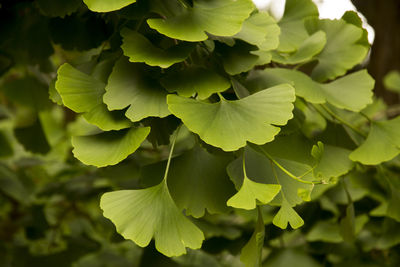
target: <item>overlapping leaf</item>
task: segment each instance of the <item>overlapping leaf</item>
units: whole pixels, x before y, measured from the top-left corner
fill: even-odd
[[[309,18],[318,17],[319,14],[316,5],[310,0],[287,0],[285,6],[285,10],[282,19],[278,22],[281,32],[278,51],[283,52],[295,52],[298,48],[309,36],[304,24],[305,20]]]
[[[98,0],[83,0],[90,10],[97,12],[108,12],[117,10],[136,2],[136,0],[114,0],[110,1]]]
[[[243,24],[241,31],[234,36],[234,38],[240,39],[250,44],[258,46],[261,50],[266,51],[278,48],[279,43],[279,39],[280,29],[275,21],[268,13],[264,12],[259,12],[257,13],[253,13]]]
[[[147,22],[150,27],[167,36],[173,38],[193,42],[206,40],[208,37],[206,32],[217,36],[232,36],[240,31],[244,20],[249,17],[254,8],[254,6],[250,0],[216,0],[212,1],[202,0],[193,0],[193,7],[187,6],[180,14],[176,14],[163,19],[159,18],[155,19],[148,19]]]
[[[149,188],[137,190],[125,190],[110,192],[103,195],[101,199],[100,206],[104,212],[104,216],[112,220],[116,227],[118,232],[127,239],[130,239],[138,245],[142,247],[147,246],[154,236],[156,249],[167,256],[178,256],[186,253],[186,247],[194,249],[200,248],[204,237],[203,233],[188,219],[186,218],[176,206],[169,193],[166,183],[164,181],[159,184]]]
[[[116,64],[109,78],[104,97],[104,102],[110,110],[120,110],[128,107],[128,108],[125,114],[130,120],[135,122],[147,117],[167,117],[170,113],[167,108],[166,97],[167,93],[161,86],[142,71],[140,69],[138,65],[130,63],[125,58],[121,58]]]
[[[112,112],[108,111],[106,105],[103,103],[102,98],[105,91],[105,84],[91,76],[84,73],[76,69],[66,62],[65,64],[58,69],[58,76],[55,87],[60,95],[65,106],[78,113],[83,113],[83,117],[89,122],[97,126],[103,130],[117,130],[128,127],[132,124],[119,112]]]
[[[171,166],[169,171],[168,186],[172,196],[176,202],[178,207],[186,210],[186,214],[196,217],[201,217],[205,214],[206,208],[209,213],[222,213],[228,211],[226,204],[227,199],[233,194],[234,190],[233,186],[226,173],[226,167],[231,157],[214,155],[207,152],[201,147],[196,146],[195,148],[172,160]]]
[[[164,77],[161,82],[164,87],[170,92],[176,92],[180,95],[186,97],[190,97],[197,93],[197,98],[202,99],[206,99],[215,93],[222,92],[230,87],[229,81],[225,78],[210,70],[200,67],[189,67],[179,72],[173,72]]]
[[[73,150],[74,156],[87,165],[93,165],[99,167],[103,167],[109,165],[114,165],[118,163],[134,152],[146,138],[150,131],[150,127],[145,127],[143,128],[133,128],[116,131],[103,132],[98,134],[86,136],[73,136],[72,139]]]
[[[282,83],[289,83],[293,84],[297,95],[304,98],[309,102],[318,104],[327,102],[339,108],[357,112],[360,111],[372,102],[373,89],[375,84],[373,78],[368,74],[366,70],[362,70],[342,77],[332,82],[324,84],[313,81],[309,76],[301,72],[294,70],[275,68],[271,68],[263,71],[254,71],[249,77],[248,81],[249,87],[256,91],[266,87]]]
[[[377,121],[372,123],[370,131],[367,138],[364,143],[355,150],[350,154],[350,159],[360,162],[367,165],[376,165],[381,163],[392,159],[397,156],[400,152],[400,117],[391,120],[385,121]]]
[[[310,34],[314,33],[321,30],[326,33],[327,43],[323,50],[317,57],[318,63],[313,70],[311,74],[312,78],[318,81],[326,81],[344,75],[346,71],[361,63],[368,53],[369,46],[360,44],[358,43],[363,35],[363,29],[352,24],[348,23],[344,20],[325,20],[311,19],[307,21],[306,26]]]
[[[245,146],[247,141],[259,144],[263,144],[273,140],[274,136],[279,132],[279,128],[273,125],[284,125],[292,117],[292,113],[294,97],[294,89],[289,85],[284,84],[279,86],[273,87],[259,92],[255,94],[239,100],[233,101],[222,99],[217,103],[208,103],[173,95],[168,95],[168,107],[173,114],[182,120],[189,130],[199,135],[202,140],[211,145],[221,148],[226,151],[233,151]]]
[[[121,46],[126,56],[129,57],[129,61],[134,62],[143,62],[151,66],[159,66],[163,68],[167,68],[176,63],[181,62],[187,58],[194,47],[194,45],[190,43],[181,43],[177,45],[170,47],[166,49],[162,49],[155,46],[144,36],[135,31],[131,30],[125,27],[121,32],[123,39],[123,43]]]

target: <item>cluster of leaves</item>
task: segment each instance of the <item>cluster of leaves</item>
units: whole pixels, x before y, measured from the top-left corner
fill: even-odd
[[[373,96],[374,79],[360,68],[370,49],[366,31],[356,13],[348,12],[339,20],[319,20],[317,8],[311,0],[287,0],[283,17],[278,21],[264,11],[258,11],[250,0],[114,0],[35,1],[7,4],[0,44],[0,120],[0,219],[0,239],[8,241],[2,246],[6,266],[39,266],[60,264],[60,257],[66,258],[64,266],[203,266],[320,266],[326,263],[336,266],[383,266],[394,266],[399,263],[400,181],[400,118],[391,117],[384,103]],[[392,74],[387,77],[388,88],[398,88],[398,76]],[[120,237],[102,214],[114,224]]]

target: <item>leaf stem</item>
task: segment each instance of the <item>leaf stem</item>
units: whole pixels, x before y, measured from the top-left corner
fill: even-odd
[[[221,101],[226,100],[219,91],[218,93],[217,91],[217,94],[219,97]]]
[[[169,168],[173,153],[175,145],[179,131],[181,127],[181,124],[177,129],[172,141],[172,143],[168,158],[166,167],[164,175],[164,179],[163,179],[165,183],[167,182],[167,178],[169,170]]]
[[[321,104],[321,107],[331,116],[338,121],[344,125],[345,125],[358,134],[365,138],[367,137],[367,135],[354,126],[349,123],[340,117],[332,111],[327,107],[325,105]]]
[[[268,159],[272,162],[280,169],[286,174],[293,179],[299,182],[306,184],[323,184],[323,182],[321,181],[307,181],[300,179],[303,177],[313,170],[314,169],[309,170],[302,175],[300,176],[296,176],[290,172],[290,171],[285,168],[278,162],[267,152],[261,147],[259,147],[264,154],[264,155],[268,157]]]

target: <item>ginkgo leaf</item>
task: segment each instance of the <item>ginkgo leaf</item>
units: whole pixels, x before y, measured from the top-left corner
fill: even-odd
[[[310,36],[306,39],[304,41],[299,47],[295,53],[287,54],[276,52],[271,55],[273,55],[272,60],[279,63],[284,64],[294,65],[295,64],[304,63],[312,60],[314,56],[321,52],[326,44],[326,34],[322,31],[318,31]]]
[[[186,253],[186,247],[193,249],[199,249],[204,239],[203,233],[187,218],[186,218],[176,206],[169,193],[166,183],[164,181],[159,184],[149,188],[137,190],[123,190],[106,193],[101,197],[100,206],[102,209],[105,217],[110,219],[115,225],[117,230],[124,238],[132,240],[138,245],[142,247],[146,247],[154,236],[155,246],[158,251],[169,257],[182,255]]]
[[[394,71],[396,70],[392,71],[391,71],[386,75],[385,76],[383,81],[386,88],[394,92],[400,93],[400,75],[399,71]]]
[[[256,50],[250,51],[247,47],[240,44],[238,44],[233,47],[224,49],[221,53],[223,57],[223,65],[226,72],[231,75],[236,75],[250,70],[259,65],[264,65],[270,63],[272,56],[269,51]]]
[[[145,127],[143,128],[135,128],[125,129],[118,131],[110,131],[88,136],[73,136],[72,139],[73,153],[76,158],[88,165],[93,165],[99,167],[103,167],[109,165],[114,165],[118,163],[134,152],[146,138],[150,131],[150,127]]]
[[[265,228],[264,223],[260,209],[258,209],[258,217],[255,229],[250,239],[246,245],[242,249],[240,259],[245,265],[247,267],[261,266],[262,260],[262,249],[264,245],[265,232]]]
[[[349,156],[351,160],[360,162],[367,165],[376,165],[381,163],[392,159],[397,156],[400,152],[400,117],[391,120],[385,121],[377,121],[372,123],[370,131],[367,138],[363,144],[362,144],[355,150]]]
[[[251,15],[243,24],[242,28],[240,32],[233,36],[235,38],[240,39],[246,42],[257,46],[264,51],[275,49],[279,46],[279,39],[280,29],[275,20],[266,12],[259,12]]]
[[[176,92],[180,95],[186,97],[192,97],[196,92],[199,99],[206,99],[215,93],[222,92],[229,88],[230,86],[229,80],[219,75],[211,70],[200,67],[189,67],[179,72],[174,72],[164,77],[161,81],[162,85],[170,92]]]
[[[319,62],[312,71],[311,76],[314,80],[321,81],[330,80],[343,75],[350,69],[362,62],[368,53],[369,47],[359,44],[358,41],[363,37],[363,30],[360,28],[343,20],[323,20],[313,19],[311,20],[307,20],[306,26],[310,34],[321,30],[326,33],[327,43],[323,50],[316,58]]]
[[[283,83],[289,83],[293,84],[297,96],[303,97],[309,102],[319,104],[327,102],[339,108],[359,112],[372,102],[373,89],[375,84],[374,80],[365,69],[342,77],[332,82],[324,84],[313,81],[310,77],[300,71],[287,69],[275,68],[269,68],[262,71],[257,71],[253,72],[249,75],[247,83],[251,89],[257,91],[263,88]]]
[[[282,18],[278,23],[281,31],[278,50],[282,52],[292,52],[296,51],[301,44],[309,37],[309,35],[305,27],[304,22],[306,19],[314,17],[318,18],[319,14],[318,9],[312,0],[287,0],[285,5],[285,9],[284,14]]]
[[[60,95],[64,105],[77,113],[83,113],[83,116],[88,122],[97,126],[103,130],[117,130],[129,127],[131,126],[131,122],[124,117],[120,112],[109,112],[102,100],[103,95],[105,92],[105,84],[91,76],[84,73],[76,69],[66,62],[65,64],[58,69],[58,75],[55,87],[57,91]]]
[[[293,107],[292,103],[295,99],[294,90],[290,85],[284,84],[279,86],[273,87],[259,92],[255,94],[239,100],[233,101],[226,100],[222,98],[219,103],[208,103],[196,100],[173,95],[167,96],[168,106],[173,114],[182,120],[189,130],[199,135],[202,140],[211,145],[221,148],[226,151],[234,151],[246,145],[247,141],[259,144],[263,144],[273,140],[274,136],[279,132],[279,128],[272,125],[285,125],[288,120],[293,117],[292,112]]]
[[[226,201],[234,192],[234,188],[232,183],[226,173],[226,167],[231,159],[230,157],[210,154],[201,147],[197,146],[196,147],[171,161],[171,165],[168,177],[168,186],[172,196],[178,207],[185,209],[187,214],[197,218],[202,217],[207,209],[208,213],[221,213],[226,212],[230,209],[226,205]]]
[[[245,19],[248,18],[254,7],[253,3],[249,0],[216,0],[212,1],[202,0],[193,0],[193,7],[188,6],[180,14],[163,19],[159,18],[147,20],[148,25],[162,34],[172,38],[193,42],[203,41],[208,38],[206,32],[217,36],[233,36],[241,30],[242,24]]]
[[[249,210],[256,208],[257,200],[264,204],[269,203],[279,192],[282,186],[275,184],[264,184],[255,182],[251,180],[246,176],[245,176],[241,187],[239,191],[227,201],[227,205],[232,207],[244,209]]]
[[[125,58],[121,58],[115,65],[113,70],[109,78],[105,93],[103,98],[104,102],[110,110],[120,110],[129,106],[125,114],[131,121],[135,122],[147,117],[165,117],[169,115],[166,99],[167,92],[156,82],[141,71],[138,65],[130,63]]]
[[[124,7],[136,2],[136,0],[111,0],[113,1],[107,0],[83,0],[83,2],[87,5],[90,10],[97,12],[108,12],[118,10]]]
[[[159,66],[163,68],[167,68],[176,63],[184,61],[189,55],[194,48],[194,45],[191,43],[181,43],[177,45],[170,47],[166,49],[162,49],[155,46],[145,37],[137,32],[129,29],[125,28],[121,30],[121,35],[123,38],[123,42],[121,46],[125,56],[129,57],[129,61],[134,62],[143,62],[151,66]]]
[[[288,224],[294,229],[296,229],[304,225],[304,221],[303,220],[287,201],[283,201],[281,206],[278,212],[273,219],[273,224],[281,228],[282,229],[286,229]]]

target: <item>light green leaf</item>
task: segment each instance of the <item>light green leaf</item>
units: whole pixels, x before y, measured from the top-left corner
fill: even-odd
[[[343,242],[343,239],[341,235],[340,236],[339,224],[335,222],[327,221],[318,221],[313,227],[306,237],[307,241],[312,242],[320,241],[330,243],[339,243]]]
[[[297,95],[304,98],[309,102],[319,104],[327,102],[339,108],[358,112],[365,108],[368,104],[372,103],[373,90],[375,82],[372,77],[368,74],[366,70],[363,70],[347,75],[332,82],[324,84],[313,81],[310,77],[300,71],[276,68],[270,68],[262,71],[256,71],[251,74],[248,79],[248,83],[249,87],[256,91],[266,87],[272,86],[283,83],[289,83],[293,84]]]
[[[385,76],[383,81],[386,88],[394,92],[400,93],[400,72],[398,71],[391,71]]]
[[[296,52],[291,54],[287,54],[276,52],[272,54],[272,61],[274,61],[283,64],[287,64],[292,65],[296,64],[303,63],[310,61],[314,58],[314,56],[321,52],[326,44],[326,34],[322,31],[318,31],[310,36],[306,39],[304,41],[299,47]]]
[[[234,192],[233,186],[226,173],[226,167],[230,161],[230,157],[214,155],[209,153],[197,145],[195,148],[172,160],[168,178],[168,186],[172,196],[179,208],[185,209],[187,215],[191,215],[196,218],[201,217],[205,214],[205,210],[212,214],[217,213],[223,213],[230,210],[226,205],[226,201]]]
[[[90,10],[97,12],[108,12],[118,10],[124,7],[136,2],[136,0],[83,0]]]
[[[162,85],[170,92],[176,92],[180,95],[186,97],[190,97],[197,93],[197,98],[201,99],[205,99],[211,96],[212,94],[224,91],[230,87],[230,83],[227,79],[208,69],[197,67],[189,67],[179,72],[173,72],[164,77],[161,81]]]
[[[77,113],[83,113],[83,116],[88,122],[97,126],[103,130],[117,130],[129,127],[131,126],[131,122],[124,117],[120,112],[112,112],[108,111],[106,106],[102,101],[103,94],[105,93],[105,84],[102,82],[76,69],[66,62],[58,70],[58,75],[55,87],[57,91],[60,95],[64,105]]]
[[[249,0],[215,0],[211,1],[203,0],[193,0],[193,7],[187,7],[179,14],[174,16],[170,16],[165,19],[148,19],[147,22],[150,27],[167,36],[176,39],[194,42],[203,41],[209,38],[205,32],[218,36],[233,36],[241,30],[242,24],[245,19],[248,18],[254,7],[253,3]]]
[[[243,24],[241,31],[234,36],[235,38],[240,39],[250,44],[258,46],[261,50],[265,51],[274,49],[278,48],[279,40],[280,29],[276,22],[268,13],[264,12],[259,12],[257,13],[253,13]]]
[[[232,207],[244,209],[251,210],[256,208],[257,200],[261,202],[259,203],[265,204],[269,203],[279,192],[282,186],[275,184],[264,184],[255,182],[251,180],[246,176],[245,176],[241,187],[239,191],[227,201],[227,205]]]
[[[324,145],[324,150],[318,164],[313,171],[316,178],[319,178],[324,180],[329,181],[329,178],[339,177],[349,172],[354,166],[354,164],[349,158],[351,151],[347,149],[339,147],[328,145]]]
[[[221,148],[226,151],[233,151],[245,146],[247,141],[259,144],[263,144],[273,140],[274,136],[279,132],[279,128],[272,125],[284,125],[292,116],[291,112],[293,108],[292,102],[295,100],[293,88],[289,85],[284,84],[279,86],[273,87],[259,92],[255,94],[239,100],[233,101],[222,99],[217,103],[208,103],[173,95],[167,96],[168,106],[173,114],[182,120],[189,130],[199,135],[202,140],[211,145]]]
[[[194,45],[190,43],[181,43],[177,45],[170,47],[166,49],[162,49],[155,46],[145,37],[137,32],[129,29],[125,28],[121,30],[121,35],[123,38],[123,42],[121,46],[125,55],[128,57],[130,62],[143,62],[151,66],[159,66],[163,68],[167,68],[176,63],[184,61],[189,55],[193,49]]]
[[[186,253],[186,247],[194,249],[199,249],[204,239],[204,235],[190,220],[186,218],[176,206],[169,193],[166,183],[164,181],[159,184],[149,188],[137,190],[123,190],[106,193],[101,197],[100,206],[104,212],[104,216],[110,219],[116,226],[117,230],[124,238],[132,240],[138,245],[142,247],[146,247],[154,236],[155,242],[155,246],[158,251],[169,257],[182,255]]]
[[[115,131],[103,132],[99,134],[87,136],[73,136],[72,139],[73,153],[76,158],[88,165],[93,165],[99,167],[103,167],[109,165],[114,165],[118,163],[134,152],[146,138],[150,131],[150,127],[145,127],[143,128],[134,128]]]
[[[282,19],[278,22],[281,32],[278,50],[282,52],[292,52],[296,51],[301,44],[307,39],[309,35],[305,27],[304,23],[305,19],[312,17],[318,17],[319,14],[316,5],[310,0],[287,0],[285,6],[285,10]]]
[[[150,116],[157,117],[165,117],[169,115],[166,99],[167,92],[155,81],[141,71],[138,65],[130,63],[125,58],[121,58],[116,64],[109,78],[105,93],[103,98],[105,103],[110,110],[120,110],[129,106],[125,114],[130,120],[134,122]]]
[[[400,117],[391,120],[385,121],[377,121],[372,123],[370,131],[367,138],[364,143],[355,150],[349,156],[351,160],[360,162],[367,165],[376,165],[381,163],[392,159],[397,156],[400,152]]]
[[[240,259],[245,265],[247,267],[252,267],[261,266],[262,260],[262,249],[264,244],[265,232],[265,228],[262,216],[260,209],[258,209],[258,217],[255,229],[251,238],[248,242],[242,249]]]
[[[355,25],[347,23],[343,20],[320,20],[314,19],[307,21],[306,26],[310,34],[321,30],[326,33],[327,43],[323,50],[316,58],[318,62],[311,74],[312,78],[318,81],[323,81],[330,80],[345,74],[347,70],[351,69],[356,65],[362,62],[368,53],[369,47],[359,44],[358,41],[363,37],[363,30]]]
[[[282,229],[286,229],[288,224],[289,223],[292,228],[296,229],[304,225],[304,221],[303,220],[298,214],[291,206],[288,202],[284,200],[278,212],[275,216],[273,220],[273,224],[281,228]]]

